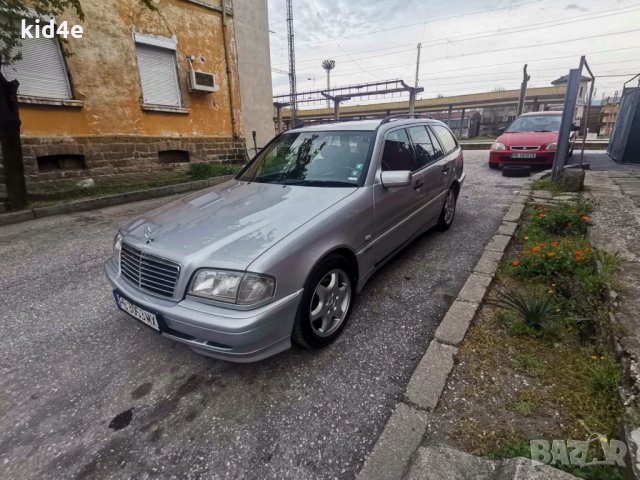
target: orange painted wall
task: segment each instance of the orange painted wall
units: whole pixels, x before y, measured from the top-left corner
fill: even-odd
[[[83,24],[84,34],[82,39],[68,39],[65,48],[70,54],[66,59],[75,99],[85,101],[82,108],[21,104],[23,134],[27,136],[68,136],[125,134],[174,136],[179,135],[231,136],[233,132],[222,30],[222,13],[185,0],[161,0],[157,3],[158,11],[154,12],[141,7],[138,0],[82,0],[85,20],[81,22],[69,14],[58,19]],[[190,114],[147,112],[141,109],[141,88],[133,38],[133,27],[138,33],[177,38],[178,69],[183,106],[190,110]],[[187,85],[188,62],[186,55],[194,55],[198,60],[203,54],[206,63],[194,62],[195,68],[216,74],[219,90],[213,94],[189,93]],[[231,61],[232,78],[238,79],[233,34],[233,15],[228,15],[228,42]],[[238,81],[232,81],[236,114],[240,119]],[[205,0],[210,4],[220,0]]]

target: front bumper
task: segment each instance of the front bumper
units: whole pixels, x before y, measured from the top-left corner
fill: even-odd
[[[529,152],[523,151],[507,151],[490,151],[489,159],[489,163],[496,166],[511,165],[528,165],[534,167],[552,167],[555,155],[555,151],[538,150]],[[511,157],[514,155],[520,153],[531,153],[536,155],[536,158],[519,159]]]
[[[290,338],[302,291],[300,290],[264,306],[250,310],[238,310],[211,305],[187,299],[178,302],[153,296],[138,290],[117,274],[115,263],[111,257],[105,264],[105,273],[113,288],[138,305],[160,315],[164,327],[161,334],[166,337],[185,344],[198,353],[216,358],[237,362],[251,362],[258,361],[284,351],[291,346]]]

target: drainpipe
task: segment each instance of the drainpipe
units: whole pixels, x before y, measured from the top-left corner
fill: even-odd
[[[227,17],[226,0],[221,0],[222,14],[222,33],[225,58],[229,102],[230,112],[231,110],[232,132],[234,137],[239,137],[240,135],[236,107],[237,101],[234,88],[235,84],[235,78],[231,66],[230,53],[228,43],[228,36],[229,38]]]

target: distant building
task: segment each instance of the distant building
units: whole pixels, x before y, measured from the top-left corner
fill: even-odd
[[[601,110],[598,134],[604,137],[610,137],[616,122],[620,100],[618,96],[616,96],[607,98]]]
[[[592,78],[581,76],[576,106],[574,114],[573,123],[580,125],[585,114],[589,96],[589,83]],[[553,86],[567,87],[569,75],[565,75],[551,82]]]

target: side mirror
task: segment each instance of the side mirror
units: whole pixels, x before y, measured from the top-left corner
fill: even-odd
[[[498,130],[499,133],[501,134],[505,132],[506,131],[506,127],[499,127]]]
[[[576,124],[572,124],[571,129],[571,131],[578,131],[582,128],[580,126]]]
[[[383,187],[387,189],[389,188],[393,188],[409,186],[411,184],[412,176],[411,172],[407,170],[408,171],[385,171],[381,172],[380,179]]]

